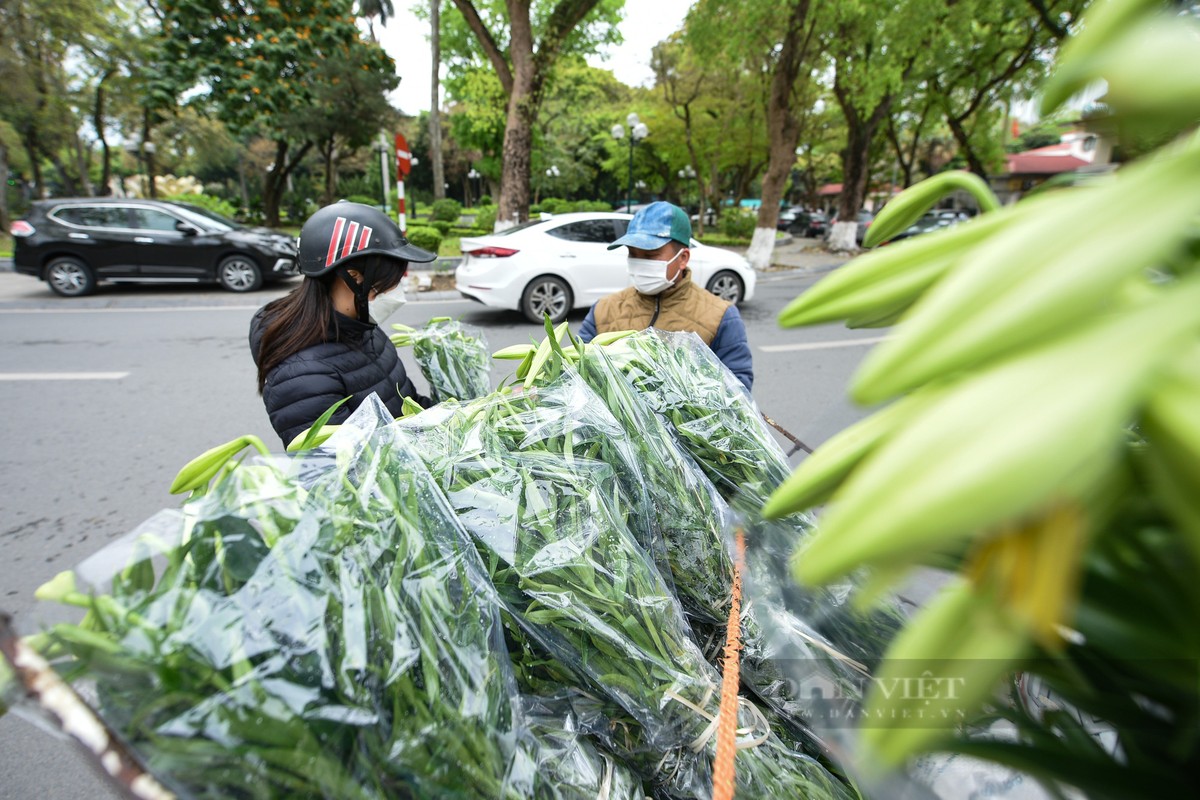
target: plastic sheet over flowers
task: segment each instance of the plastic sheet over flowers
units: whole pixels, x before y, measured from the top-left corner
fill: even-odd
[[[413,437],[415,449],[424,457],[468,531],[475,537],[493,582],[530,647],[549,656],[546,668],[593,696],[603,698],[606,718],[627,724],[628,740],[607,742],[666,795],[704,798],[711,793],[711,766],[720,678],[696,646],[671,586],[616,509],[630,506],[610,463],[597,458],[605,449],[586,430],[610,430],[611,441],[623,436],[620,428],[595,395],[569,370],[550,382],[521,394],[501,394],[455,408],[436,409],[396,423]],[[850,797],[850,790],[815,760],[799,754],[777,736],[762,712],[745,700],[744,750],[739,757],[738,783],[756,794],[819,797]]]
[[[49,627],[37,643],[67,676],[81,679],[103,718],[135,749],[153,773],[184,797],[529,797],[532,776],[514,773],[517,711],[514,684],[503,642],[494,594],[480,571],[477,556],[421,463],[397,439],[381,431],[352,453],[288,464],[266,460],[238,466],[209,493],[174,512],[162,512],[123,540],[80,565],[78,576],[94,593],[64,574],[43,594],[88,611],[81,624]]]
[[[849,581],[835,587],[801,588],[792,579],[787,568],[798,537],[809,535],[813,524],[809,516],[798,513],[778,522],[763,521],[758,509],[792,470],[750,395],[695,334],[649,330],[628,336],[603,349],[605,357],[617,365],[640,399],[655,410],[674,432],[676,442],[690,455],[739,514],[746,526],[747,558],[745,583],[750,602],[743,616],[745,642],[743,678],[760,697],[785,718],[824,735],[812,744],[824,748],[833,734],[847,731],[845,723],[824,718],[811,701],[814,688],[850,713],[857,706],[863,685],[900,627],[902,616],[897,602],[886,598],[874,611],[856,609],[850,600],[857,587]]]
[[[435,317],[419,329],[400,324],[391,326],[397,332],[390,337],[396,347],[413,346],[414,358],[430,386],[435,400],[441,402],[452,398],[465,401],[484,396],[490,391],[490,357],[487,343],[482,330],[447,317]]]

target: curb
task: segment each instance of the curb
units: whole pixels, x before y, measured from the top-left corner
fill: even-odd
[[[456,301],[467,301],[468,299],[456,291],[428,291],[412,294],[406,294],[409,303]]]

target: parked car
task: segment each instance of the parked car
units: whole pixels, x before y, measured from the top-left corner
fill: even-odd
[[[529,321],[541,322],[546,312],[557,324],[573,309],[589,307],[598,300],[629,285],[626,248],[607,250],[607,246],[625,233],[632,215],[599,212],[562,214],[545,220],[533,220],[498,233],[461,240],[463,259],[456,272],[456,287],[462,295],[491,307],[521,311]],[[744,257],[724,249],[706,246],[692,239],[690,263],[694,281],[716,295],[737,304],[752,299],[757,275]]]
[[[826,234],[829,222],[827,217],[823,212],[817,211],[809,212],[801,209],[795,212],[789,225],[781,228],[795,235],[799,235],[811,238],[821,238]]]
[[[864,210],[860,210],[857,215],[856,241],[860,246],[864,239],[867,230],[874,218],[874,213]],[[828,238],[834,225],[839,221],[836,215],[830,220],[823,238]]]
[[[14,271],[44,280],[55,293],[68,298],[91,294],[99,282],[216,283],[231,292],[246,292],[258,289],[265,283],[298,275],[296,238],[282,231],[244,226],[203,208],[189,204],[141,199],[95,198],[66,198],[34,202],[27,216],[12,223]]]
[[[704,226],[716,226],[718,219],[717,211],[713,208],[709,207],[704,214]],[[690,220],[694,227],[700,220],[698,208],[696,208],[696,213],[691,213]]]
[[[879,245],[881,246],[936,230],[952,227],[961,221],[965,221],[968,217],[964,212],[946,211],[931,211],[926,213],[910,226]]]
[[[798,207],[790,207],[792,208],[781,209],[777,218],[777,230],[782,231],[788,231],[792,226],[798,215],[804,213],[802,208]]]

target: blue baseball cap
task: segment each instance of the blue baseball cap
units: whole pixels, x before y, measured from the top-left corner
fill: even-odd
[[[656,250],[671,241],[679,242],[686,247],[690,247],[692,229],[688,217],[682,209],[668,202],[658,200],[635,213],[624,235],[608,246],[609,251],[621,246],[626,246],[649,251]]]

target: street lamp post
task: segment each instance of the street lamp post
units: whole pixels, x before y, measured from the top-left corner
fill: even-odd
[[[151,141],[144,141],[143,146],[147,188],[145,195],[151,198],[157,198],[155,178],[154,157],[156,150],[155,144]]]
[[[692,166],[689,164],[684,168],[679,170],[677,174],[680,179],[686,183],[694,180],[697,176],[697,174]],[[681,198],[686,205],[687,193],[685,192]]]
[[[630,141],[628,178],[627,213],[631,212],[633,185],[633,155],[635,143],[649,136],[649,128],[640,121],[637,113],[630,113],[626,119],[626,124],[630,129]],[[624,126],[619,124],[612,127],[611,132],[614,138],[619,140],[624,137]]]
[[[551,189],[553,190],[556,178],[560,177],[561,173],[557,165],[552,165],[551,167],[547,168],[545,172]]]
[[[380,161],[380,175],[381,185],[382,207],[385,214],[389,213],[388,195],[390,190],[389,181],[390,177],[388,167],[388,153],[391,148],[387,142],[384,134],[382,132],[379,139],[373,146],[374,151],[379,155]]]
[[[481,190],[479,184],[479,179],[481,178],[481,174],[473,166],[467,174],[469,181],[469,186],[473,191],[475,203],[481,196]]]

